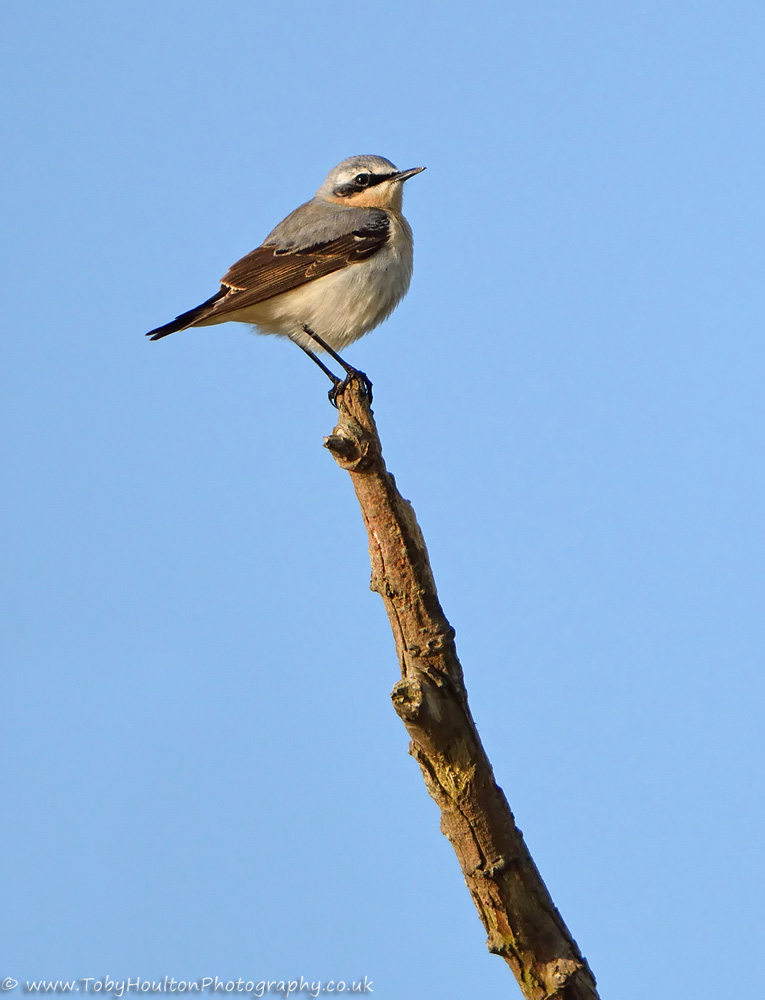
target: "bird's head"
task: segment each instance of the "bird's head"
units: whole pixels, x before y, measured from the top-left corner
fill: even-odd
[[[320,199],[354,207],[370,207],[401,211],[403,183],[409,178],[423,171],[424,166],[400,171],[386,158],[374,155],[360,155],[346,159],[330,171],[316,195]]]

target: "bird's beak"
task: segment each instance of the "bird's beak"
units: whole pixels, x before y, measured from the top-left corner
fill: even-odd
[[[424,166],[413,168],[406,170],[397,172],[391,179],[397,182],[401,183],[426,169]]]

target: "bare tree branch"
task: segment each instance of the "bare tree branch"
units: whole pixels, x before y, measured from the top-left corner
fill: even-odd
[[[595,978],[557,910],[527,848],[482,745],[468,706],[462,669],[456,653],[453,631],[440,606],[424,540],[410,503],[401,496],[383,461],[381,445],[372,413],[360,381],[353,377],[338,398],[339,423],[325,442],[338,464],[349,472],[368,532],[372,573],[371,588],[381,594],[390,620],[402,674],[392,693],[393,703],[411,738],[410,751],[421,767],[426,786],[442,812],[441,828],[453,846],[488,937],[488,950],[503,957],[512,969],[526,1000],[597,1000]]]

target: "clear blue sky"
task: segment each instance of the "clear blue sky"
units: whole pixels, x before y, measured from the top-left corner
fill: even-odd
[[[388,697],[399,672],[382,604],[368,588],[366,541],[350,483],[320,444],[335,422],[322,374],[292,345],[231,324],[148,343],[142,334],[214,293],[220,276],[348,155],[370,151],[428,171],[408,183],[406,209],[417,239],[413,290],[390,321],[346,353],[375,381],[375,408],[389,465],[422,522],[446,613],[455,627],[474,714],[498,776],[554,899],[597,975],[604,998],[717,998],[747,991],[765,940],[763,892],[763,220],[765,6],[758,2],[337,3],[5,1],[0,12],[0,99],[3,105],[3,431],[4,919],[0,975],[24,979],[89,977],[372,978],[378,999],[521,996],[502,961],[486,953],[484,933]]]

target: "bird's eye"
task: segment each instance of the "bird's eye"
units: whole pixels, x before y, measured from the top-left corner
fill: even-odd
[[[371,178],[369,173],[361,173],[356,176],[354,180],[354,184],[359,187],[365,187],[369,185]]]

